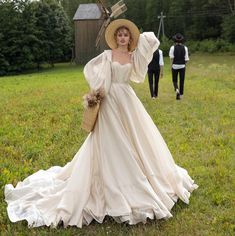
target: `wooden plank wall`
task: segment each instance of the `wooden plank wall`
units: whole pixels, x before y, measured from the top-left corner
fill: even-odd
[[[96,50],[95,44],[96,38],[98,34],[98,32],[103,21],[104,20],[83,20],[79,21],[75,21],[75,62],[78,64],[84,64],[97,55],[103,52],[104,49],[107,49],[107,46],[105,42],[104,35],[103,36],[100,43],[98,48]]]

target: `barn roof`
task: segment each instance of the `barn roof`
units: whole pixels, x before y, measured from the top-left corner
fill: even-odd
[[[100,19],[102,15],[102,13],[98,5],[94,3],[90,3],[88,4],[80,4],[73,18],[73,20],[79,20],[96,19]]]

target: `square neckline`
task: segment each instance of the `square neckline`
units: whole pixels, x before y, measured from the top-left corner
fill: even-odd
[[[133,63],[133,54],[134,53],[130,52],[131,58],[131,62],[125,63],[123,64],[118,61],[114,61],[113,58],[113,50],[111,50],[111,62],[114,63],[116,62],[117,63],[122,66],[128,65],[128,64],[132,65]]]
[[[113,65],[113,63],[115,63],[119,64],[121,66],[132,65],[132,63],[131,62],[122,64],[120,62],[116,61],[111,61]]]

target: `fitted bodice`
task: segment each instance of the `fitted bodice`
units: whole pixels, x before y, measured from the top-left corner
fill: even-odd
[[[112,64],[112,82],[115,83],[128,83],[130,78],[132,68],[132,64],[130,63],[125,64],[121,64],[118,62],[114,61],[110,64]]]

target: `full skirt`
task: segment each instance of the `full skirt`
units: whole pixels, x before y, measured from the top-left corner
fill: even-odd
[[[80,227],[87,225],[94,219],[102,224],[106,215],[112,216],[117,222],[127,222],[132,225],[141,222],[145,223],[147,218],[154,219],[168,218],[172,216],[170,211],[179,197],[184,203],[189,203],[190,194],[197,186],[188,174],[186,170],[176,165],[166,144],[157,128],[130,86],[124,83],[113,83],[108,94],[103,101],[100,110],[98,119],[94,131],[90,133],[81,147],[72,160],[63,167],[55,166],[47,170],[40,170],[26,178],[23,182],[19,182],[15,188],[11,184],[5,185],[5,199],[8,204],[7,210],[9,218],[12,222],[27,220],[29,226],[36,227],[44,225],[49,226],[56,226],[62,221],[65,227],[68,225]]]

